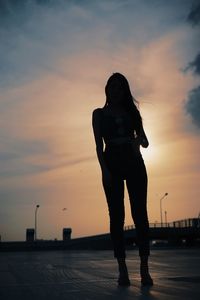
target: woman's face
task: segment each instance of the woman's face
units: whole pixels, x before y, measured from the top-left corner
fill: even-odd
[[[119,104],[122,103],[124,95],[124,92],[121,81],[118,79],[113,79],[109,84],[107,91],[107,95],[109,100],[109,103],[115,104]]]

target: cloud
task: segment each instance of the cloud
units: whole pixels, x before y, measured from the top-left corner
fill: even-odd
[[[15,136],[11,136],[1,141],[0,164],[1,162],[0,178],[9,178],[17,176],[26,175],[35,173],[39,173],[50,169],[50,165],[44,161],[39,163],[33,160],[33,157],[37,157],[38,160],[45,152],[48,153],[49,149],[47,142],[42,140],[32,139],[28,136],[26,139],[18,138],[13,137]],[[1,150],[4,149],[4,151]]]
[[[133,41],[128,43],[108,52],[100,48],[95,48],[95,43],[85,51],[64,56],[50,63],[57,66],[46,72],[45,76],[20,87],[5,92],[1,105],[1,130],[3,134],[2,145],[5,145],[3,153],[12,149],[17,158],[6,161],[0,174],[12,177],[18,173],[20,176],[44,173],[61,166],[67,166],[77,164],[83,160],[93,156],[93,146],[88,144],[91,138],[91,111],[97,105],[103,106],[104,96],[103,92],[105,81],[112,71],[118,70],[127,75],[133,85],[133,92],[143,98],[159,99],[160,104],[163,103],[168,105],[169,99],[179,99],[188,89],[186,80],[179,71],[179,65],[181,60],[176,44],[184,40],[185,32],[180,29],[159,39],[153,40],[139,50]],[[100,34],[98,41],[104,45],[104,40]]]
[[[24,84],[55,70],[57,65],[57,60],[87,51],[92,48],[94,52],[98,49],[103,49],[108,52],[114,51],[118,51],[119,45],[132,41],[139,47],[144,44],[149,40],[162,36],[174,27],[181,23],[187,7],[186,2],[180,6],[179,1],[174,1],[173,6],[167,4],[166,1],[151,1],[150,5],[145,1],[96,1],[86,0],[88,1],[41,0],[17,1],[11,0],[9,1],[1,1],[0,12],[0,83],[0,87],[12,87],[15,85]],[[67,68],[65,72],[70,77]],[[173,7],[179,7],[176,11]],[[178,10],[178,20],[176,14]],[[148,18],[149,14],[153,17]]]
[[[188,96],[188,100],[185,106],[186,111],[192,118],[193,123],[200,129],[200,86],[198,86],[198,87],[190,91]]]
[[[196,57],[193,61],[189,63],[185,70],[185,71],[190,70],[192,70],[195,75],[200,75],[200,53],[198,53]]]
[[[187,21],[193,25],[194,26],[199,25],[200,23],[200,5],[198,2],[196,5],[195,4],[188,15],[187,20]]]
[[[184,103],[185,109],[187,114],[189,114],[193,122],[196,126],[198,128],[200,128],[200,86],[199,86],[189,91],[191,92],[188,93],[188,98],[186,103]],[[188,13],[187,21],[195,27],[200,25],[200,5],[199,1],[195,1],[193,6],[189,14]],[[188,64],[184,71],[192,70],[194,74],[195,75],[200,76],[200,52],[198,52],[198,53],[193,61]],[[196,45],[199,46],[199,40]]]
[[[95,38],[92,33],[95,26],[95,21],[91,24],[90,12],[73,1],[24,1],[20,2],[14,1],[8,1],[5,5],[1,4],[0,10],[1,14],[0,23],[0,37],[1,41],[0,48],[0,87],[10,87],[16,85],[23,84],[42,76],[47,72],[54,70],[56,58],[60,58],[67,54],[68,55],[73,54],[87,46],[90,39]]]
[[[200,25],[200,5],[199,1],[195,1],[196,5],[193,6],[193,7],[188,15],[187,21],[193,25],[193,26],[197,26]],[[198,53],[193,61],[189,63],[187,68],[184,70],[192,69],[195,75],[200,75],[200,52],[198,52]],[[199,38],[197,42],[197,46],[199,49]]]
[[[56,2],[53,0],[28,0],[30,1],[24,0],[17,1],[15,0],[2,0],[4,1],[0,1],[0,14],[3,16],[7,15],[8,16],[12,16],[14,12],[24,9],[31,6],[35,4],[38,5],[52,5]],[[58,0],[57,2],[62,2]]]

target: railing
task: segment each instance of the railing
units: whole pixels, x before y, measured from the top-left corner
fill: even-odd
[[[174,227],[172,223],[161,223],[163,224],[156,222],[154,223],[149,223],[149,227],[151,228],[155,228],[168,227]],[[135,225],[134,224],[132,225],[128,225],[124,227],[124,230],[130,230],[135,229]]]
[[[176,221],[167,223],[166,222],[162,223],[154,222],[156,223],[149,223],[149,227],[152,228],[186,228],[192,227],[195,228],[200,228],[200,218],[188,218],[190,219],[180,220]],[[128,230],[135,229],[135,225],[129,225],[124,227],[124,230]]]

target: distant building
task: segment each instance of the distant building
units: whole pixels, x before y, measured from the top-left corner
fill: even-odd
[[[27,228],[26,231],[26,240],[27,242],[31,242],[34,241],[34,237],[35,231],[33,228]]]
[[[63,228],[63,241],[70,240],[71,238],[72,229],[70,228]]]

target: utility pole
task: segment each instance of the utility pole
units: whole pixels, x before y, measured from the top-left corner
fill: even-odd
[[[160,199],[160,215],[161,223],[161,227],[163,227],[163,223],[162,212],[162,200],[168,195],[167,191]]]
[[[37,239],[37,213],[38,209],[40,206],[41,205],[36,205],[35,212],[35,242]]]

